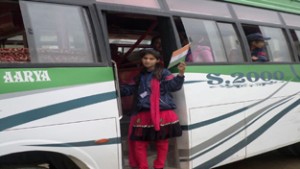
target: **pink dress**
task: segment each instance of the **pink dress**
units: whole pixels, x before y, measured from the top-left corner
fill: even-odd
[[[202,46],[198,45],[192,52],[192,62],[214,62],[214,60],[211,50],[211,48],[207,46]]]

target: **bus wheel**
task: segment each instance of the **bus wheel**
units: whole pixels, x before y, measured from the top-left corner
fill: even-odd
[[[278,150],[280,153],[281,154],[288,156],[298,156],[296,157],[300,156],[300,143],[296,143],[296,144],[291,145],[278,149]]]
[[[33,151],[29,152],[24,152],[11,154],[4,156],[0,157],[0,169],[2,169],[4,165],[6,167],[15,166],[19,166],[19,168],[11,168],[14,169],[39,169],[43,168],[54,169],[80,169],[68,156],[58,153],[51,152],[37,151]],[[31,167],[26,167],[29,166]]]
[[[46,167],[42,167],[34,165],[9,165],[7,166],[1,166],[1,169],[3,168],[4,169],[49,169]]]

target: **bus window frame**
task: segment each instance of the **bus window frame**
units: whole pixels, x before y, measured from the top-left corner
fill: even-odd
[[[89,67],[90,66],[100,66],[102,67],[111,65],[110,60],[106,57],[107,55],[106,51],[100,49],[105,49],[103,40],[104,38],[102,35],[102,29],[98,21],[97,13],[94,2],[92,1],[70,0],[32,0],[29,2],[39,2],[51,4],[63,5],[76,6],[86,10],[87,16],[89,20],[90,25],[89,26],[92,32],[93,36],[94,49],[93,54],[93,58],[96,60],[92,63],[22,63],[23,67],[31,67],[33,66],[29,65],[26,64],[34,64],[36,68],[37,67],[60,67],[85,66]],[[18,63],[16,64],[8,63],[10,64],[0,64],[1,67],[21,67]],[[22,12],[22,16],[24,21],[28,21],[28,17],[26,18]],[[36,57],[36,54],[32,53],[30,54],[34,57]],[[27,42],[27,43],[31,43],[28,37]],[[28,2],[30,1],[24,0],[20,0],[24,2]]]
[[[299,62],[299,58],[298,58],[295,46],[293,45],[293,41],[292,36],[290,31],[291,30],[286,27],[282,29],[284,37],[286,38],[287,44],[290,52],[291,58],[291,63]]]
[[[181,46],[180,40],[176,26],[175,27],[174,17],[185,17],[199,19],[209,20],[217,22],[224,22],[231,23],[237,30],[236,32],[241,44],[242,51],[244,56],[244,62],[234,63],[225,62],[222,64],[245,64],[249,63],[254,64],[260,64],[251,61],[251,56],[249,47],[245,33],[243,29],[242,24],[251,24],[261,26],[265,26],[283,29],[286,36],[285,35],[289,48],[291,54],[292,62],[278,62],[281,63],[298,63],[299,61],[295,51],[294,47],[290,45],[292,43],[291,38],[291,33],[286,29],[299,29],[299,27],[294,27],[283,24],[280,25],[271,23],[255,21],[238,19],[233,8],[234,3],[222,2],[219,3],[227,3],[230,12],[233,18],[222,17],[218,16],[211,16],[200,14],[190,13],[175,11],[171,11],[168,6],[165,0],[157,1],[160,3],[161,7],[160,9],[144,8],[123,5],[122,8],[120,5],[108,4],[97,2],[97,10],[101,17],[101,12],[105,10],[120,12],[124,12],[142,14],[146,14],[160,16],[170,17],[171,19],[173,29],[175,32],[175,36],[177,47],[178,48],[182,47]],[[282,18],[280,14],[283,11],[271,10],[278,14],[282,23],[285,23]],[[200,64],[202,63],[187,63],[189,65]],[[274,62],[263,63],[266,64],[274,64]],[[269,10],[264,8],[254,7],[265,10]],[[107,44],[107,51],[109,51],[109,47]],[[220,62],[214,63],[215,64],[222,63]]]
[[[300,55],[299,57],[300,53],[299,54],[298,49],[295,47],[296,46],[292,44],[291,46],[295,55],[295,62],[298,63],[300,62]],[[293,43],[293,39],[291,33],[291,31],[299,31],[300,33],[300,28],[298,27],[294,27],[290,28],[288,27],[286,28],[290,39],[291,39],[291,43]],[[296,33],[296,37],[297,36],[299,43],[300,41],[300,36],[298,37]]]
[[[287,35],[289,39],[288,39],[290,44],[293,44],[293,39],[290,31],[300,31],[300,27],[291,26],[287,26],[285,27],[287,34]],[[296,63],[300,63],[300,57],[299,59],[297,50],[294,45],[289,46],[291,47],[293,54],[293,59]]]
[[[242,50],[244,55],[245,61],[241,63],[233,63],[225,62],[222,64],[248,64],[246,63],[256,64],[251,61],[250,57],[250,53],[246,37],[244,32],[242,28],[242,24],[251,24],[263,26],[269,26],[284,29],[287,35],[287,39],[288,43],[292,43],[291,39],[291,35],[289,31],[286,31],[288,29],[299,29],[299,27],[288,26],[283,24],[283,25],[261,22],[245,20],[238,19],[234,11],[231,3],[223,2],[219,3],[227,3],[230,11],[232,15],[232,18],[221,17],[217,16],[212,16],[197,14],[172,11],[169,10],[167,4],[164,0],[158,1],[161,7],[160,9],[148,8],[144,8],[132,6],[124,5],[109,4],[98,2],[91,1],[71,0],[33,0],[31,1],[42,2],[72,5],[77,5],[82,6],[87,8],[90,15],[91,26],[93,30],[101,30],[99,31],[94,31],[95,35],[95,44],[96,52],[100,53],[104,65],[112,65],[110,61],[110,51],[109,46],[108,39],[105,34],[107,34],[106,28],[103,24],[105,19],[105,14],[102,12],[106,10],[110,11],[123,12],[160,16],[170,17],[172,26],[172,28],[174,31],[176,42],[177,48],[181,47],[180,41],[177,29],[174,22],[174,17],[186,17],[200,19],[204,19],[213,21],[218,22],[227,22],[233,24],[237,29],[237,34],[240,39],[241,45]],[[299,59],[296,55],[294,47],[290,46],[293,50],[291,51],[292,57],[293,62],[299,63]],[[193,65],[196,63],[187,63]],[[273,10],[279,13],[280,11]],[[221,64],[220,63],[213,63],[215,64]]]
[[[294,47],[290,45],[292,43],[291,39],[291,35],[289,31],[286,31],[287,28],[291,28],[291,26],[288,26],[284,24],[278,24],[263,22],[247,20],[239,19],[236,15],[231,3],[223,2],[219,2],[222,3],[227,3],[232,16],[232,18],[221,17],[217,16],[209,16],[200,14],[188,13],[181,12],[175,11],[170,11],[171,16],[174,17],[185,17],[197,19],[201,19],[213,21],[218,22],[224,22],[233,24],[236,27],[237,31],[236,33],[240,40],[242,50],[245,60],[244,62],[231,63],[227,62],[221,63],[223,62],[216,62],[213,64],[245,64],[249,63],[254,64],[261,64],[256,62],[252,62],[251,57],[250,49],[247,40],[247,38],[242,26],[244,24],[248,24],[260,26],[266,26],[271,27],[278,28],[282,29],[287,36],[285,36],[288,44],[291,55],[292,62],[277,62],[284,64],[299,63],[299,59],[297,57]],[[282,16],[280,15],[280,11],[272,10],[278,14],[281,22],[284,23],[283,20]],[[206,64],[208,63],[186,63],[189,65],[199,65]],[[263,64],[273,64],[276,62],[266,62]],[[292,27],[292,28],[297,29],[299,29],[299,27]],[[269,9],[260,8],[259,9],[267,10]]]

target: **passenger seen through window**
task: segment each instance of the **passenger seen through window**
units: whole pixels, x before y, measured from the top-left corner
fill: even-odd
[[[191,43],[190,49],[191,47],[190,55],[188,55],[187,62],[201,63],[222,62],[227,62],[226,54],[221,37],[216,22],[205,20],[187,18],[181,17],[183,18],[175,18],[175,21],[181,40],[183,46],[187,44],[187,43]]]
[[[272,38],[268,37],[264,37],[261,33],[254,33],[247,36],[247,37],[250,47],[251,54],[251,58],[253,62],[268,62],[269,60],[269,59],[265,50],[265,40],[269,40]]]

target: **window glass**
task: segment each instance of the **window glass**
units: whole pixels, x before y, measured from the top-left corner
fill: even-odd
[[[226,53],[227,57],[229,62],[234,63],[238,62],[242,62],[244,61],[243,54],[241,49],[240,42],[237,36],[236,31],[234,28],[232,24],[226,23],[218,23],[218,27],[219,27]]]
[[[231,18],[231,15],[227,6],[227,4],[210,1],[198,0],[184,0],[186,1],[180,0],[167,0],[167,3],[170,9],[170,10],[175,11],[189,13],[193,13],[207,15],[224,17]]]
[[[191,54],[188,58],[188,61],[193,62],[203,63],[208,62],[226,62],[227,60],[225,54],[224,47],[223,47],[219,32],[218,31],[216,23],[212,21],[203,20],[187,18],[182,18],[182,22],[184,27],[188,42],[192,43],[191,44]]]
[[[26,11],[30,22],[24,22],[27,29],[28,37],[32,42],[30,47],[33,47],[36,55],[35,62],[46,63],[89,63],[94,61],[94,47],[91,30],[89,29],[90,24],[85,10],[82,7],[52,4],[29,2],[20,2],[25,5],[21,12]]]
[[[296,30],[296,31],[293,30],[291,31],[293,39],[297,54],[297,55],[300,60],[300,31]]]
[[[300,17],[299,15],[295,15],[289,14],[281,13],[282,17],[283,17],[286,24],[290,26],[293,26],[300,27]]]
[[[264,22],[272,23],[277,24],[282,24],[280,20],[279,15],[277,12],[266,10],[249,7],[242,6],[238,5],[233,5],[234,10],[237,15],[238,18],[240,19],[253,21]]]
[[[283,30],[279,29],[280,28],[275,28],[260,26],[260,29],[263,35],[271,38],[267,43],[268,43],[267,47],[270,61],[277,62],[291,62],[291,55],[288,46],[287,41],[284,35]]]
[[[96,1],[102,2],[116,4],[121,4],[125,5],[136,6],[150,8],[160,8],[159,3],[158,4],[157,0],[137,0],[139,1],[135,0],[98,0]]]

